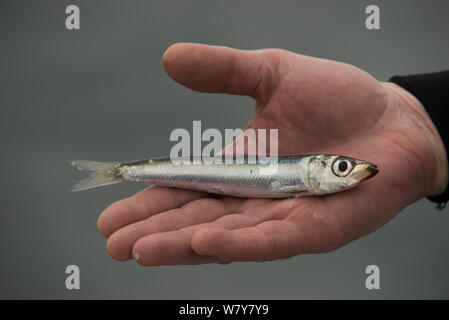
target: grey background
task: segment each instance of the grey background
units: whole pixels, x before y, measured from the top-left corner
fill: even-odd
[[[193,120],[202,120],[203,128],[242,128],[252,115],[252,102],[250,98],[196,93],[180,86],[166,77],[161,64],[161,55],[170,44],[183,41],[225,45],[245,49],[275,47],[315,56],[352,63],[384,81],[392,75],[436,71],[448,68],[449,41],[447,41],[449,3],[445,1],[198,1],[31,1],[16,0],[0,2],[0,121],[1,151],[0,298],[139,298],[152,299],[243,298],[288,299],[311,298],[449,298],[449,209],[439,212],[425,199],[405,209],[390,223],[375,233],[328,254],[300,256],[283,261],[262,263],[144,268],[131,261],[123,263],[112,261],[105,249],[105,241],[96,229],[97,215],[110,203],[134,193],[144,186],[137,184],[122,184],[79,193],[67,193],[72,180],[80,178],[78,172],[67,165],[67,159],[122,160],[167,155],[171,146],[168,135],[176,127],[191,128]],[[372,3],[379,5],[381,12],[381,31],[369,31],[364,28],[365,6]],[[68,31],[65,27],[65,6],[78,3],[81,10],[81,31]],[[365,289],[365,266],[376,263],[381,269],[381,289],[373,292]],[[81,268],[81,291],[65,290],[65,266],[75,264]]]

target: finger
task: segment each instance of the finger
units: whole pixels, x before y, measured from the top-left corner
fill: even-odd
[[[188,43],[180,43],[170,46],[163,55],[163,65],[168,75],[176,81],[187,87],[201,92],[224,93],[247,95],[252,96],[256,98],[268,92],[268,89],[275,85],[276,77],[275,68],[271,67],[271,61],[277,59],[268,59],[265,54],[268,50],[260,50],[248,51],[233,49],[227,47]]]
[[[283,220],[278,221],[266,221],[254,227],[242,228],[230,231],[228,230],[212,228],[202,230],[195,233],[192,239],[191,244],[193,251],[201,255],[216,257],[218,260],[230,262],[235,261],[262,261],[280,259],[290,257],[301,252],[302,242],[305,238],[304,236],[293,222]]]
[[[204,229],[209,229],[213,228],[230,230],[241,227],[252,226],[257,224],[258,219],[244,214],[231,214],[222,217],[213,222],[198,224],[174,231],[150,234],[137,240],[132,249],[134,259],[140,264],[146,266],[169,265],[190,265],[217,262],[221,262],[217,258],[198,254],[192,249],[191,242],[193,235],[198,231]]]
[[[279,218],[284,218],[285,216],[281,202],[264,199],[254,199],[248,201],[239,208],[240,213],[235,213],[223,216],[212,222],[195,225],[171,232],[154,233],[141,238],[134,244],[133,251],[133,255],[137,262],[145,266],[166,265],[181,265],[196,264],[216,262],[223,263],[224,261],[219,258],[199,254],[191,248],[192,239],[196,233],[206,229],[229,230],[254,226],[263,221]],[[210,245],[220,245],[217,243]]]
[[[201,256],[192,250],[190,243],[193,233],[201,226],[194,226],[192,227],[181,230],[154,234],[149,235],[138,240],[133,247],[133,257],[138,263],[144,266],[173,265],[191,265],[217,262],[217,258],[203,255]],[[207,224],[209,228],[217,228],[212,224]]]
[[[145,219],[155,214],[175,208],[177,208],[191,201],[205,196],[204,193],[197,192],[172,188],[154,187],[149,187],[137,193],[131,197],[115,202],[103,211],[98,218],[97,225],[99,232],[106,237],[109,237],[112,233],[125,226]]]
[[[189,226],[212,221],[224,215],[234,211],[246,200],[237,198],[228,197],[222,199],[206,198],[195,200],[179,208],[160,213],[152,216],[147,219],[127,226],[113,233],[109,238],[107,242],[107,248],[111,258],[122,261],[132,258],[132,248],[135,242],[141,238],[150,234],[165,232],[173,230],[177,230]]]

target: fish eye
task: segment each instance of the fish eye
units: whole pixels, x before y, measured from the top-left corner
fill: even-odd
[[[353,164],[350,160],[346,159],[337,158],[334,162],[332,166],[332,170],[334,174],[340,177],[344,177],[348,175],[351,171],[353,168]]]
[[[338,164],[338,168],[340,172],[345,172],[348,166],[347,163],[347,161],[342,161]]]

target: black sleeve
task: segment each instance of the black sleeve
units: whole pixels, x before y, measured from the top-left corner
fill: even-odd
[[[390,79],[390,81],[400,86],[414,95],[423,105],[438,130],[444,144],[447,153],[449,149],[449,70],[441,72],[404,76],[395,76]],[[427,197],[430,200],[437,203],[439,208],[443,208],[449,200],[449,183],[445,191],[441,194]]]

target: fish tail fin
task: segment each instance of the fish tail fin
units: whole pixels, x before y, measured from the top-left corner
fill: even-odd
[[[117,163],[107,162],[102,162],[83,160],[74,160],[70,161],[70,165],[74,166],[83,171],[91,171],[90,175],[86,178],[82,180],[77,182],[71,189],[72,193],[73,192],[90,189],[101,186],[113,184],[122,182],[121,176],[117,167]]]

